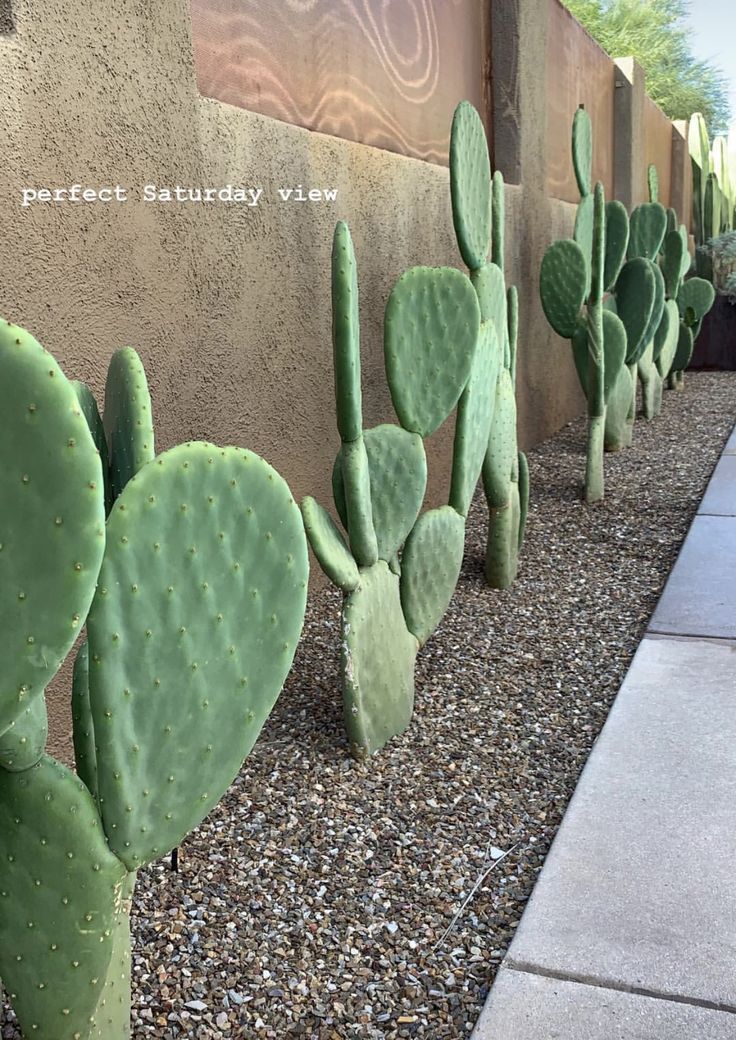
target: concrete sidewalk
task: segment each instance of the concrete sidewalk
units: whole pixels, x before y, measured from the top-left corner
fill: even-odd
[[[718,464],[647,631],[589,759],[473,1035],[478,1040],[736,1040],[736,429]]]

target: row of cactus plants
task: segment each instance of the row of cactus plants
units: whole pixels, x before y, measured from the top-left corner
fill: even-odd
[[[0,329],[0,407],[6,435],[0,448],[6,507],[0,535],[0,617],[3,623],[0,701],[0,973],[25,1032],[44,1040],[124,1040],[130,1030],[130,907],[137,870],[175,848],[219,800],[257,739],[291,665],[303,623],[308,579],[307,539],[325,573],[343,592],[341,677],[345,723],[352,754],[365,760],[407,727],[413,714],[415,657],[441,621],[453,595],[463,559],[466,519],[481,475],[489,513],[485,572],[491,587],[507,588],[515,579],[529,500],[528,465],[517,443],[515,390],[519,322],[517,292],[504,281],[504,180],[492,172],[482,121],[465,101],[453,116],[450,163],[451,206],[458,246],[470,276],[454,268],[413,267],[398,279],[389,295],[384,322],[384,370],[398,422],[363,428],[357,262],[348,225],[337,224],[332,251],[332,335],[337,426],[341,443],[332,473],[334,507],[344,530],[312,496],[297,507],[284,480],[259,457],[243,449],[190,442],[156,456],[150,397],[142,364],[132,348],[116,352],[109,367],[103,416],[89,387],[68,381],[52,357],[25,331],[7,323]],[[631,216],[591,181],[591,126],[581,109],[573,130],[573,156],[581,197],[573,240],[552,245],[542,264],[542,300],[553,327],[569,338],[590,411],[586,493],[591,502],[603,495],[603,447],[629,440],[637,372],[648,386],[665,347],[656,341],[667,315],[666,351],[672,352],[672,327],[693,326],[700,309],[683,291],[682,229],[664,228],[655,197]],[[45,753],[47,730],[44,690],[86,628],[74,665],[72,700],[76,775]],[[427,480],[425,441],[454,413],[455,430],[448,504],[423,511]]]
[[[574,115],[572,130],[572,160],[581,199],[577,209],[573,237],[553,243],[543,257],[540,273],[540,297],[545,314],[554,331],[571,342],[574,362],[587,401],[589,418],[585,486],[586,501],[594,502],[604,498],[604,451],[616,451],[631,445],[636,412],[637,381],[641,381],[644,417],[652,420],[661,410],[663,384],[680,388],[702,320],[714,301],[711,284],[697,276],[685,278],[691,266],[686,227],[678,224],[675,211],[659,203],[657,169],[648,168],[649,201],[637,206],[630,215],[618,200],[605,201],[603,184],[592,184],[592,128],[588,114],[581,106]]]

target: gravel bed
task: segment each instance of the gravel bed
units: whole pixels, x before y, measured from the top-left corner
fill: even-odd
[[[607,715],[736,415],[736,373],[688,373],[684,394],[666,393],[664,414],[653,423],[636,422],[634,448],[606,459],[606,502],[587,508],[579,499],[584,460],[584,420],[577,420],[529,454],[532,500],[522,568],[513,589],[503,594],[484,587],[485,504],[478,497],[470,518],[464,571],[449,612],[418,661],[416,715],[410,731],[362,767],[347,757],[338,686],[339,594],[328,588],[311,598],[306,631],[288,684],[257,745],[228,795],[182,849],[179,875],[161,863],[141,872],[134,908],[134,1038],[341,1038],[468,1037],[590,749]],[[17,1037],[11,1012],[4,1011],[2,1037]]]

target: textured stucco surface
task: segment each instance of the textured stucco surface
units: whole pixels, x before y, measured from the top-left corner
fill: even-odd
[[[337,442],[333,418],[329,291],[329,260],[333,224],[342,217],[351,224],[360,268],[364,355],[364,416],[366,426],[393,418],[382,372],[382,313],[390,286],[403,269],[413,264],[459,263],[451,222],[447,170],[281,123],[199,97],[194,82],[188,0],[117,0],[114,16],[91,0],[16,0],[14,34],[0,37],[0,155],[0,214],[3,230],[3,269],[0,314],[29,328],[57,357],[70,376],[87,380],[99,395],[109,357],[119,345],[133,344],[141,353],[151,381],[159,449],[191,437],[244,445],[261,453],[286,476],[298,498],[308,491],[329,502],[329,475]],[[519,284],[522,310],[519,373],[519,412],[522,443],[528,447],[583,409],[568,350],[547,328],[538,301],[539,244],[571,229],[572,207],[533,196],[534,206],[524,205],[520,187],[508,189],[507,249],[509,276]],[[143,203],[137,200],[145,184],[220,187],[228,183],[265,189],[258,209],[232,204]],[[123,204],[44,203],[21,208],[21,189],[75,185],[95,187],[120,184],[129,188],[130,200]],[[447,494],[452,425],[430,442],[431,498],[435,503]],[[52,749],[68,748],[67,669],[50,693]],[[277,188],[299,185],[338,189],[337,203],[279,203]]]

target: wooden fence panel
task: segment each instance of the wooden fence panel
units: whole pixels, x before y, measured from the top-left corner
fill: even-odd
[[[307,128],[441,164],[447,164],[451,118],[456,103],[464,98],[472,101],[487,120],[489,84],[489,0],[192,0],[194,50],[199,90],[205,96]]]

